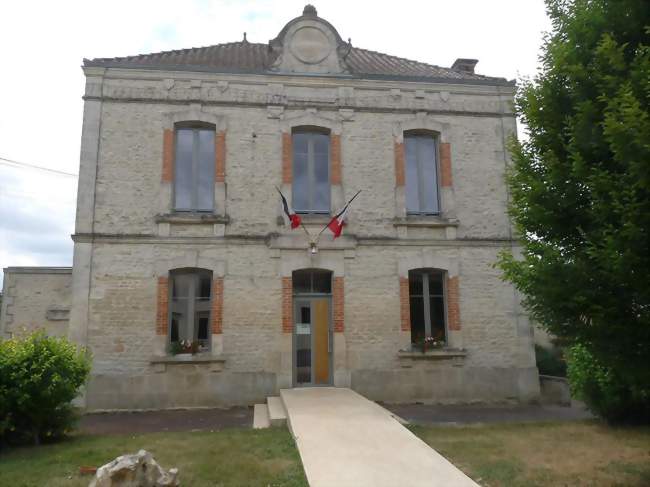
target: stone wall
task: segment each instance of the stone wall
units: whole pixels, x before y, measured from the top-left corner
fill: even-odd
[[[0,337],[9,337],[42,328],[48,335],[61,336],[67,336],[71,299],[72,268],[22,267],[10,267],[4,269],[3,300],[0,317]]]

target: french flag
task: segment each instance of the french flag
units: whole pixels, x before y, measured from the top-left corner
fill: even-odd
[[[290,221],[291,227],[293,229],[299,227],[301,223],[301,219],[299,215],[292,209],[285,197],[282,193],[279,188],[276,187],[276,189],[280,194],[282,201],[284,212]]]
[[[348,209],[353,200],[356,198],[361,191],[358,191],[349,201],[343,208],[343,209],[336,214],[330,221],[326,227],[333,233],[335,239],[339,237],[345,224],[345,217],[346,219]]]

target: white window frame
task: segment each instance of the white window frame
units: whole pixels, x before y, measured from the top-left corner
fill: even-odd
[[[206,124],[189,124],[178,124],[174,129],[174,155],[172,200],[174,211],[180,213],[182,212],[211,213],[215,212],[214,191],[215,172],[216,140],[216,131],[214,127]],[[193,134],[192,151],[191,179],[192,179],[190,192],[191,198],[191,204],[189,208],[182,208],[178,207],[176,198],[177,192],[177,171],[179,166],[178,161],[178,136],[180,130],[191,130]],[[213,134],[213,157],[211,163],[211,171],[212,177],[210,183],[212,189],[210,201],[211,203],[210,208],[203,208],[199,209],[199,176],[200,172],[199,163],[199,131],[211,131]]]
[[[307,215],[329,215],[331,212],[331,136],[330,130],[317,128],[296,128],[291,132],[292,142],[291,146],[292,192],[292,204],[296,213]],[[294,153],[295,155],[295,148],[294,137],[301,134],[327,136],[328,140],[327,147],[327,179],[328,191],[326,192],[328,201],[327,210],[318,210],[314,209],[315,205],[314,198],[315,193],[314,188],[316,182],[315,159],[313,145],[313,140],[308,140],[307,178],[309,187],[305,189],[309,197],[309,209],[299,208],[295,202],[296,183],[295,172],[296,167]]]
[[[174,307],[174,287],[176,278],[182,276],[191,276],[186,308],[185,313],[188,321],[187,328],[192,330],[192,336],[191,341],[198,341],[200,345],[200,351],[211,351],[211,345],[212,302],[214,298],[214,283],[212,271],[196,268],[190,268],[186,269],[177,269],[170,272],[168,295],[168,341],[171,346],[172,340],[172,335]],[[207,329],[207,338],[202,340],[198,339],[199,329],[199,323],[195,322],[197,303],[199,300],[198,294],[200,291],[200,281],[201,277],[208,278],[210,283],[210,292],[209,298],[201,303],[201,308],[207,308],[199,310],[199,312],[207,312],[208,316]],[[178,336],[179,340],[188,339],[183,337],[179,329]]]
[[[408,276],[409,284],[409,315],[411,308],[411,297],[421,297],[423,301],[424,325],[424,338],[428,338],[432,336],[431,306],[430,302],[430,298],[435,297],[442,298],[443,308],[443,320],[444,342],[448,343],[449,338],[448,325],[447,302],[447,293],[446,282],[447,273],[443,270],[431,268],[419,268],[409,270]],[[429,289],[429,281],[428,276],[432,274],[436,274],[440,276],[442,283],[442,295],[432,295]],[[422,280],[422,295],[412,295],[410,291],[411,275],[418,275]],[[411,334],[411,340],[413,343],[413,337]]]
[[[440,188],[439,149],[439,139],[435,134],[419,131],[405,132],[403,136],[404,164],[404,174],[405,178],[404,185],[406,214],[423,216],[430,215],[440,215],[441,211]],[[424,199],[426,193],[424,171],[423,167],[424,161],[416,155],[417,173],[417,177],[418,185],[417,189],[418,195],[418,210],[408,208],[409,195],[408,174],[408,166],[409,156],[407,152],[409,145],[406,140],[410,138],[424,138],[431,139],[433,143],[433,150],[434,158],[433,162],[435,178],[435,182],[434,186],[436,211],[430,211],[422,209],[426,206]]]

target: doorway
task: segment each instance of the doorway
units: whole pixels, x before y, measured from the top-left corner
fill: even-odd
[[[331,385],[332,381],[332,350],[331,307],[331,272],[317,269],[309,269],[293,272],[293,287],[294,291],[293,300],[294,331],[293,340],[293,381],[295,387],[308,386]]]

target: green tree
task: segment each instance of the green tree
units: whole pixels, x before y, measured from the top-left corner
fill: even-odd
[[[541,70],[534,79],[523,81],[516,97],[517,112],[528,127],[529,140],[511,145],[513,163],[508,179],[511,196],[511,214],[523,246],[521,259],[504,253],[500,261],[504,274],[524,295],[524,303],[534,319],[548,330],[569,344],[580,344],[601,366],[607,368],[631,390],[650,392],[650,41],[650,2],[646,0],[546,0],[547,10],[552,22],[552,30],[544,39]]]

